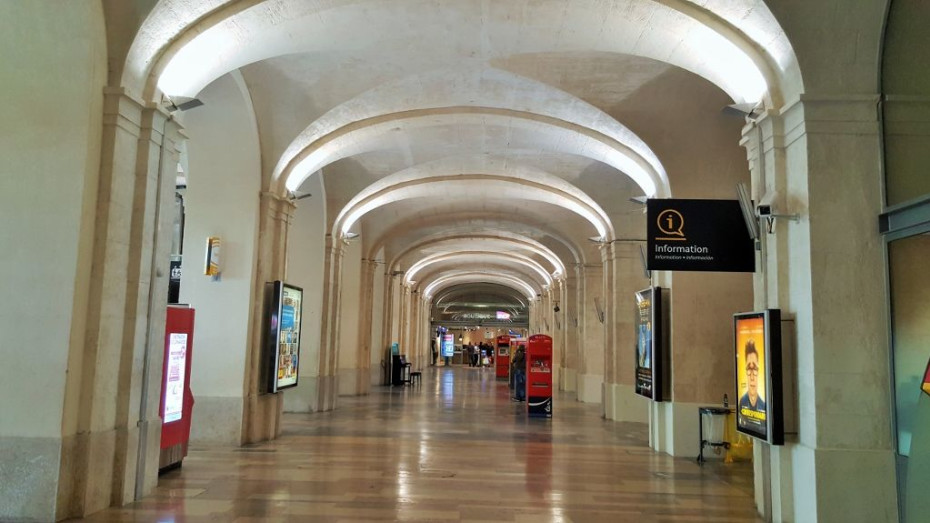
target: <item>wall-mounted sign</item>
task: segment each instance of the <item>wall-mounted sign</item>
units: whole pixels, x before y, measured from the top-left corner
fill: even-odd
[[[182,270],[181,265],[181,260],[171,260],[170,263],[169,282],[168,301],[169,304],[175,304],[179,303],[179,294]]]
[[[499,320],[510,320],[512,316],[508,313],[504,311],[496,311],[496,319]]]
[[[738,200],[708,200],[648,199],[647,204],[647,269],[652,270],[741,272],[755,272],[755,257],[754,244],[748,233]]]
[[[210,276],[218,276],[220,273],[220,246],[221,242],[219,237],[208,237],[207,241],[205,263],[205,275]]]
[[[779,310],[771,309],[766,311],[734,314],[736,375],[738,399],[736,411],[738,431],[778,445],[784,444],[784,427],[782,385],[781,324]]]

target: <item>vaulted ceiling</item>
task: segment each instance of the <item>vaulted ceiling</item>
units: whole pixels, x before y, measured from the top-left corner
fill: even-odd
[[[633,197],[666,197],[681,191],[699,195],[714,188],[713,171],[747,169],[736,162],[741,121],[720,114],[726,104],[772,105],[790,95],[797,66],[784,33],[762,0],[550,0],[493,1],[489,0],[161,0],[151,12],[129,51],[122,82],[142,96],[194,97],[216,78],[238,70],[249,92],[261,138],[262,175],[268,191],[299,191],[305,180],[319,175],[325,188],[328,232],[336,236],[359,233],[366,256],[383,258],[393,271],[407,271],[409,284],[428,294],[455,287],[459,296],[481,296],[492,304],[543,291],[574,265],[600,261],[595,242],[642,235],[643,215]]]

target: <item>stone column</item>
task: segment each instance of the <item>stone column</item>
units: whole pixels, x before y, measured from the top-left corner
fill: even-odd
[[[339,335],[341,311],[341,297],[342,265],[344,253],[344,245],[340,239],[334,239],[331,234],[327,234],[325,242],[324,286],[321,331],[318,394],[318,404],[315,410],[322,411],[332,410],[335,406],[338,393],[338,363]]]
[[[563,299],[564,294],[563,281],[560,279],[554,281],[550,290],[552,311],[553,364],[553,385],[558,386],[561,384],[563,367],[565,360],[565,335],[567,327]],[[556,304],[560,308],[559,312],[555,312]]]
[[[401,354],[406,354],[410,358],[409,335],[410,309],[410,291],[399,278],[398,282],[399,288],[398,296],[399,300],[398,333],[399,335],[398,340]]]
[[[580,268],[576,266],[571,269],[564,280],[564,296],[563,305],[565,316],[565,345],[563,366],[560,384],[560,390],[573,392],[577,390],[577,381],[579,358],[578,354],[579,350],[580,324],[580,304],[583,297],[579,283],[579,276]]]
[[[61,456],[56,518],[64,518],[96,512],[112,504],[124,504],[144,495],[156,485],[161,422],[158,411],[163,352],[173,191],[178,155],[179,127],[157,108],[147,107],[118,89],[105,90],[103,140],[86,322],[75,335],[84,336],[84,344],[75,344],[69,357],[70,368],[65,389]]]
[[[274,439],[280,432],[280,422],[283,405],[283,394],[266,394],[265,375],[263,371],[264,344],[264,301],[265,283],[277,280],[286,280],[287,235],[294,208],[293,203],[273,193],[264,192],[259,195],[259,226],[257,246],[257,261],[253,278],[253,299],[250,324],[251,340],[245,363],[245,381],[242,443],[252,443]]]
[[[607,344],[607,374],[605,378],[605,416],[609,419],[620,421],[648,422],[649,401],[634,393],[635,363],[634,352],[637,339],[634,322],[635,318],[634,293],[649,286],[650,282],[643,274],[639,242],[618,242],[613,244],[605,262],[614,276],[613,285],[607,290],[613,297],[607,321],[613,336],[612,341]]]
[[[753,172],[753,192],[756,197],[775,189],[775,208],[783,214],[800,213],[800,222],[776,220],[772,234],[764,234],[762,270],[755,280],[755,308],[781,308],[783,318],[795,319],[785,346],[796,350],[797,400],[787,399],[799,408],[799,432],[779,448],[757,442],[755,456],[757,500],[761,511],[776,520],[839,521],[888,521],[896,519],[895,461],[892,435],[888,332],[884,279],[884,246],[875,221],[882,208],[879,171],[880,145],[876,96],[802,96],[799,102],[761,119],[756,130],[746,129],[744,143],[753,143],[752,132],[761,132],[761,139],[747,149]]]
[[[358,361],[359,365],[356,394],[367,394],[370,390],[370,376],[372,333],[371,325],[373,316],[374,286],[375,273],[379,264],[374,260],[364,259],[362,263],[362,280],[360,289],[361,293],[359,318],[360,334],[358,352]]]
[[[577,397],[579,401],[594,403],[602,403],[602,387],[604,376],[604,354],[606,330],[603,322],[604,318],[599,317],[598,306],[602,314],[606,314],[603,283],[603,266],[599,264],[583,265],[582,272],[583,296],[580,315],[582,322],[582,340],[579,352],[580,356]]]

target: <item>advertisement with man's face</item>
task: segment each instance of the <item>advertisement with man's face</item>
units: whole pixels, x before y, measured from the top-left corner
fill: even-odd
[[[635,386],[635,393],[650,398],[654,398],[653,359],[653,289],[647,289],[635,293],[636,304],[635,325],[637,338],[636,345]]]
[[[737,426],[740,431],[764,440],[768,438],[767,418],[768,414],[767,408],[766,371],[765,365],[766,345],[765,318],[763,314],[738,315],[735,319],[735,330],[738,403],[737,404]]]

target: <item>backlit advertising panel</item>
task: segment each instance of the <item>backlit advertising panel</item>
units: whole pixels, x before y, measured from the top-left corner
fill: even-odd
[[[283,285],[282,292],[281,315],[281,324],[278,347],[277,376],[277,389],[287,388],[296,385],[298,380],[299,346],[302,297],[302,290],[288,285]]]
[[[635,293],[636,308],[635,313],[635,331],[637,337],[635,347],[635,392],[640,395],[656,401],[664,401],[663,387],[664,357],[663,343],[662,304],[662,289],[658,287],[641,290]]]
[[[454,334],[444,334],[442,341],[442,357],[454,357]]]
[[[185,386],[185,378],[187,343],[188,337],[187,333],[169,333],[168,359],[165,368],[165,391],[163,416],[163,423],[169,423],[181,420],[183,413],[183,402]]]
[[[784,431],[782,405],[780,318],[780,312],[775,309],[759,312],[745,313],[734,315],[737,395],[738,399],[736,410],[738,431],[774,444],[784,444]]]
[[[275,393],[279,390],[296,386],[298,381],[300,334],[302,314],[302,289],[277,281],[266,284],[266,335],[268,379],[267,391]]]

